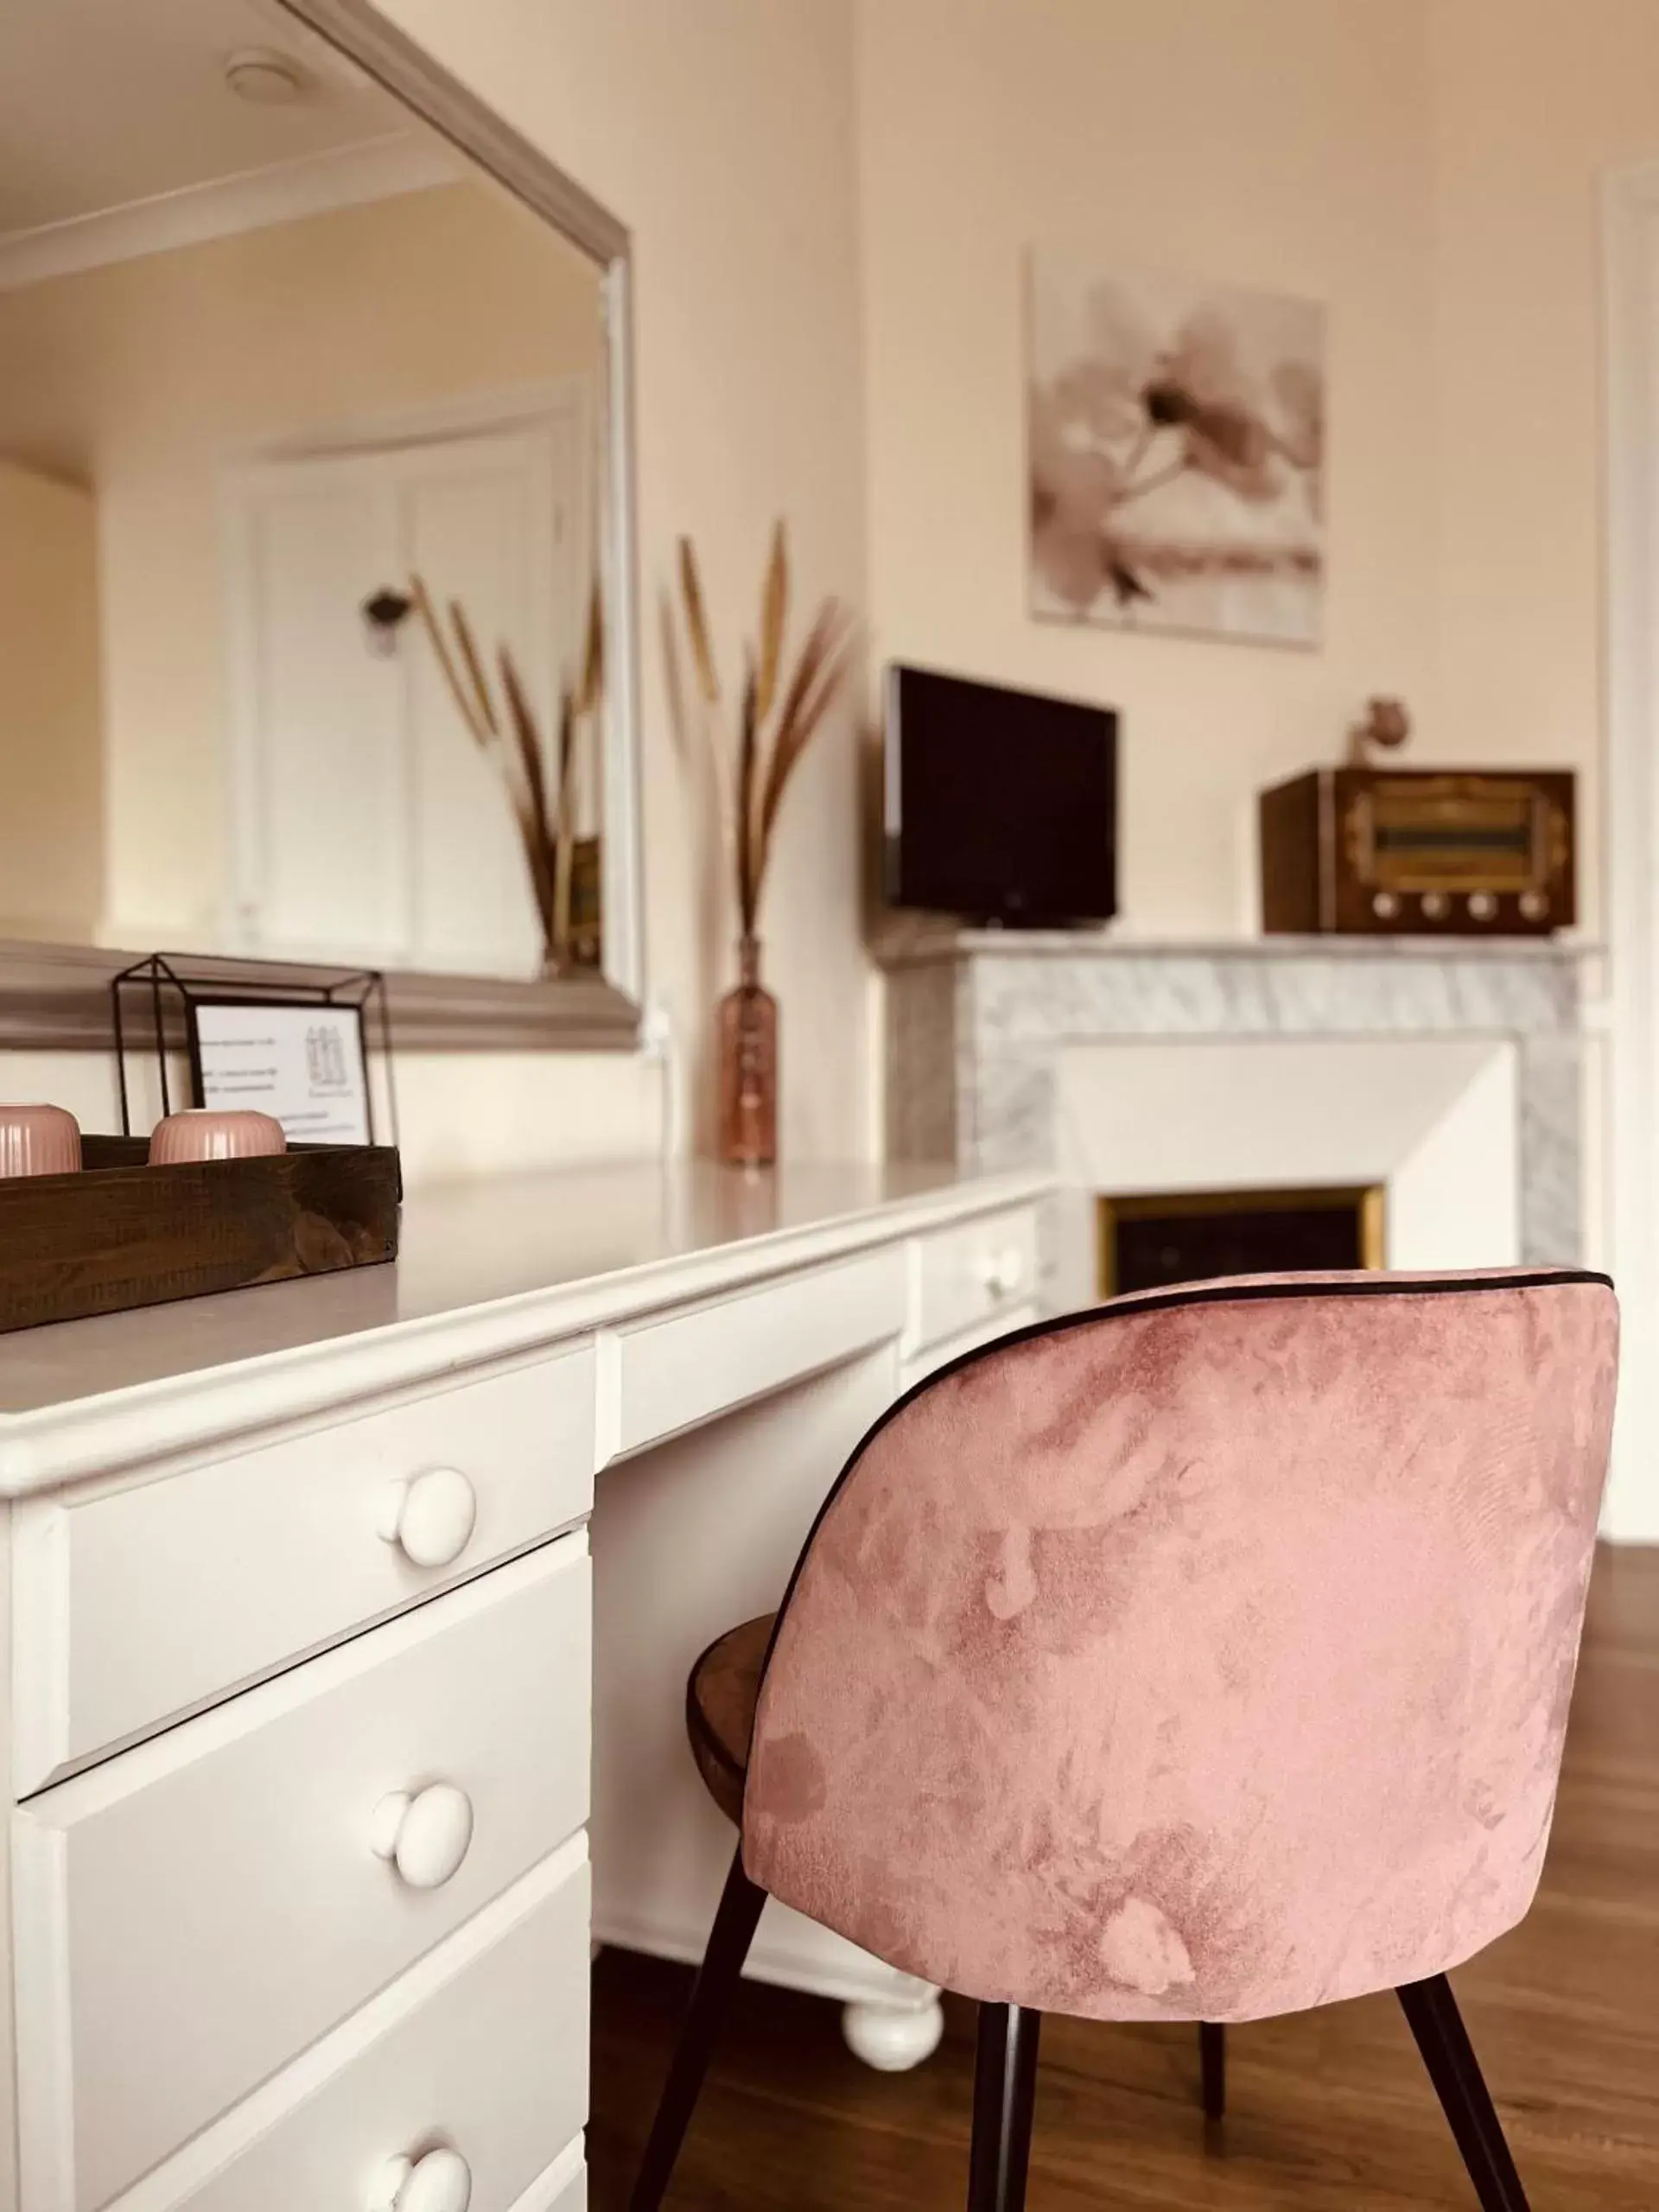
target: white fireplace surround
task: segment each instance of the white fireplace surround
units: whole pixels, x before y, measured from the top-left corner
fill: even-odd
[[[1056,1214],[1050,1294],[1063,1307],[1096,1297],[1093,1196],[1382,1185],[1387,1265],[1419,1269],[1510,1264],[1520,1258],[1517,1053],[1508,1039],[1325,1039],[1248,1038],[1085,1044],[1062,1048],[1056,1059],[1056,1160],[1071,1196]]]
[[[1402,1267],[1577,1262],[1582,1255],[1580,950],[1553,941],[1275,938],[1208,944],[1151,944],[1108,932],[986,932],[915,923],[898,926],[879,948],[887,973],[888,1148],[895,1159],[949,1159],[971,1168],[1057,1167],[1074,1196],[1057,1217],[1047,1294],[1059,1306],[1094,1296],[1092,1245],[1082,1225],[1093,1194],[1384,1183],[1389,1260]]]

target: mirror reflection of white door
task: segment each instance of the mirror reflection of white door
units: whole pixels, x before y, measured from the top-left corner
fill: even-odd
[[[499,761],[481,753],[461,718],[414,615],[404,620],[391,653],[376,653],[363,604],[382,590],[403,591],[417,571],[439,606],[461,601],[494,682],[499,646],[511,648],[545,744],[552,744],[559,671],[573,662],[586,547],[575,414],[480,434],[265,462],[237,472],[228,483],[232,939],[250,954],[524,976],[539,966],[540,931]]]

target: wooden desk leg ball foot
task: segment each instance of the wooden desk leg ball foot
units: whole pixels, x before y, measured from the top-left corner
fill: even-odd
[[[842,2033],[849,2048],[862,2063],[876,2070],[896,2073],[910,2070],[930,2057],[938,2047],[944,2031],[944,2015],[937,1993],[919,2004],[901,2007],[870,2002],[849,2003],[842,2009]]]

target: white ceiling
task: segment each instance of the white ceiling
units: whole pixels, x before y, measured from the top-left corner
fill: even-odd
[[[59,223],[153,196],[420,128],[393,98],[339,58],[273,0],[0,0],[0,236]],[[261,107],[236,98],[225,86],[225,65],[233,54],[250,48],[280,48],[302,62],[316,84],[312,96],[290,106]]]

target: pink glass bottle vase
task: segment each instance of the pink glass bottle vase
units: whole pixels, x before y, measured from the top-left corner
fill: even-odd
[[[779,1052],[779,1009],[776,999],[760,982],[760,946],[757,938],[747,935],[739,943],[740,982],[721,1001],[718,1011],[719,1054],[719,1154],[725,1164],[751,1167],[772,1165],[776,1160]]]

